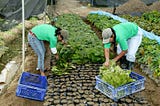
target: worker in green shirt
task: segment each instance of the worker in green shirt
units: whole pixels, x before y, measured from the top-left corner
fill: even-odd
[[[40,24],[42,25],[38,25],[34,27],[29,31],[28,36],[28,41],[32,48],[34,50],[38,57],[38,61],[36,70],[39,70],[42,76],[45,76],[44,69],[45,71],[44,66],[44,62],[46,49],[45,48],[43,40],[44,41],[50,42],[49,43],[51,49],[51,52],[54,54],[56,59],[58,59],[59,58],[56,47],[58,41],[62,42],[62,44],[66,44],[67,42],[68,31],[60,28],[58,28],[49,24]]]
[[[121,23],[116,25],[111,28],[104,29],[102,32],[102,33],[104,48],[105,61],[104,64],[105,66],[109,66],[109,49],[111,46],[111,44],[114,44],[115,51],[117,52],[117,56],[113,59],[116,63],[119,59],[120,60],[120,64],[121,68],[125,69],[129,69],[129,70],[133,69],[136,58],[135,56],[138,49],[142,41],[142,32],[140,27],[139,27],[134,23],[128,22],[124,22],[126,23]]]

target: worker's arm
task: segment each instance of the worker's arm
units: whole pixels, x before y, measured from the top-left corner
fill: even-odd
[[[127,50],[124,50],[112,60],[117,61],[127,53]]]
[[[104,64],[105,66],[109,66],[109,48],[105,48],[104,50],[105,60]]]

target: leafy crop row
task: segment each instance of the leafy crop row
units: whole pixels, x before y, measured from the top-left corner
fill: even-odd
[[[87,17],[88,22],[89,21],[99,29],[102,30],[106,28],[111,27],[121,22],[118,22],[120,21],[114,20],[110,17],[106,17],[105,15],[91,14],[90,13]]]
[[[150,11],[152,12],[147,12],[142,15],[141,17],[135,16],[134,17],[129,15],[123,15],[122,17],[130,21],[137,23],[139,26],[147,31],[152,32],[159,36],[160,36],[160,12],[156,11]]]
[[[69,31],[69,35],[68,44],[67,46],[58,45],[58,48],[60,59],[57,63],[57,68],[53,67],[55,69],[59,68],[63,68],[68,69],[66,68],[70,66],[68,64],[72,63],[73,64],[77,64],[96,63],[100,63],[104,62],[103,48],[102,43],[101,41],[91,29],[91,27],[85,23],[83,21],[78,15],[74,14],[64,14],[57,17],[56,26],[60,27]]]
[[[143,37],[142,43],[136,56],[137,57],[137,61],[139,64],[143,64],[148,66],[154,73],[155,76],[160,76],[160,54],[159,56],[160,50],[160,46],[156,41],[148,39],[148,38]],[[124,18],[129,19],[129,21],[137,23],[140,27],[148,31],[154,31],[158,34],[160,35],[160,20],[159,22],[160,17],[160,13],[158,12],[152,11],[154,12],[145,13],[141,16],[143,17],[139,17],[125,16],[122,17],[126,17]],[[105,16],[103,15],[93,14],[89,14],[87,17],[87,19],[99,29],[102,30],[106,28],[111,27],[120,22],[115,20],[110,17]]]
[[[148,66],[154,73],[154,75],[155,77],[160,76],[160,54],[159,56],[160,50],[160,46],[157,42],[157,41],[149,39],[145,37],[144,37],[141,45],[139,49],[139,51],[137,55],[137,59],[139,64],[144,64]],[[150,11],[152,12],[148,12],[144,13],[141,17],[135,17],[137,16],[133,17],[128,15],[124,16],[121,17],[123,17],[138,24],[140,27],[150,32],[152,32],[158,35],[159,37],[160,35],[160,12],[156,11]]]

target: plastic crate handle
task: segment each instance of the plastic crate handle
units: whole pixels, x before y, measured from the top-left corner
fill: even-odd
[[[37,76],[30,74],[30,76],[26,76],[25,79],[26,82],[29,82],[40,83],[40,81],[39,76]]]

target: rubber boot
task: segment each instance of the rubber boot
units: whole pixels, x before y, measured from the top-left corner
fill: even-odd
[[[128,61],[128,65],[127,69],[129,70],[133,70],[134,68],[134,62],[132,62]]]
[[[126,60],[126,56],[123,56],[120,60],[120,67],[123,69],[127,69],[128,65],[128,61]]]

